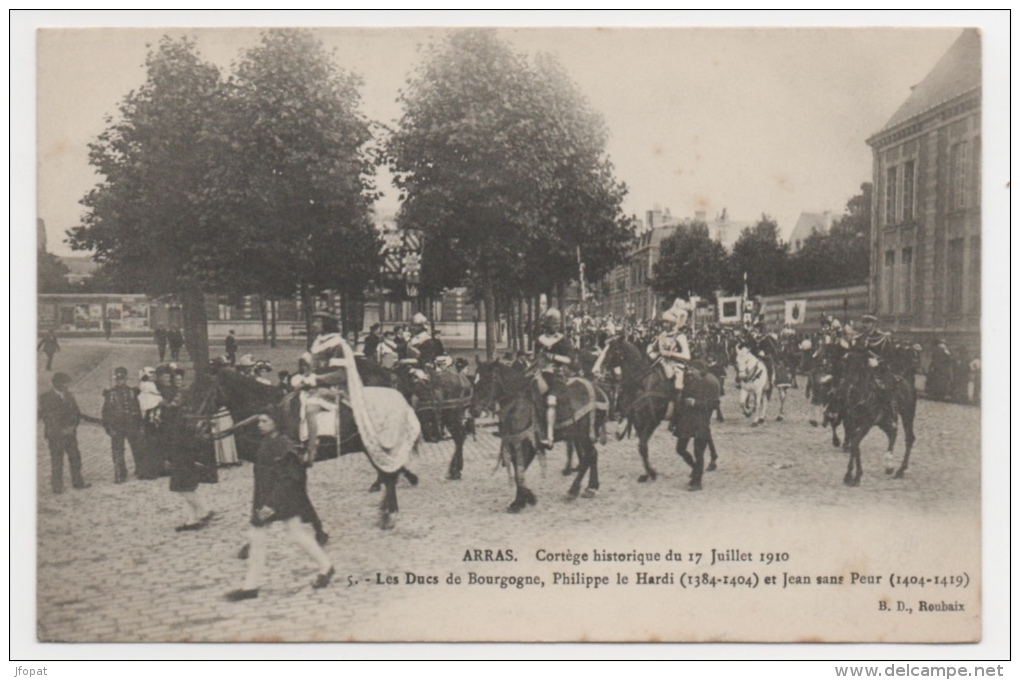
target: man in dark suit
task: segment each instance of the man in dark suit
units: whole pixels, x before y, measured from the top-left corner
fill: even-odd
[[[370,328],[370,333],[365,340],[363,351],[366,358],[372,361],[380,363],[379,348],[381,340],[381,327],[379,323],[375,323]]]
[[[68,390],[71,380],[67,374],[58,371],[52,378],[53,389],[40,395],[38,418],[44,422],[44,435],[48,442],[51,456],[51,482],[53,494],[63,493],[63,459],[66,452],[69,462],[72,484],[75,489],[85,489],[92,485],[85,482],[82,476],[81,456],[77,441],[77,426],[82,417],[74,396]]]
[[[129,443],[135,463],[135,470],[137,475],[140,460],[144,455],[141,449],[141,441],[142,415],[138,399],[138,390],[127,384],[128,372],[125,367],[117,367],[114,372],[115,386],[104,391],[104,404],[102,414],[103,426],[110,437],[114,467],[114,483],[119,484],[127,481],[128,475],[125,457],[125,440]]]

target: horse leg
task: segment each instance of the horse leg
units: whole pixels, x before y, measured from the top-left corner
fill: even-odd
[[[704,468],[704,453],[708,441],[699,437],[694,439],[694,463],[688,487],[689,491],[697,491],[702,489],[702,479]]]
[[[566,442],[567,457],[565,466],[562,472],[562,476],[569,476],[577,469],[571,466],[574,454],[574,445],[572,441],[568,439]],[[578,460],[580,465],[580,454],[578,454]]]
[[[403,476],[412,486],[417,486],[419,479],[417,475],[405,467],[402,467],[398,472],[398,474]]]
[[[526,505],[522,491],[524,488],[524,478],[523,463],[520,450],[523,443],[515,445],[510,445],[510,463],[513,468],[513,475],[516,489],[515,498],[507,508],[507,512],[513,514],[519,513]]]
[[[648,445],[650,434],[643,431],[639,434],[638,450],[646,473],[639,475],[637,481],[641,484],[649,481],[654,481],[657,477],[657,473],[650,464],[649,459],[649,449]]]
[[[578,458],[578,465],[576,477],[569,490],[569,495],[572,499],[578,497],[581,485],[585,476],[588,471],[590,463],[587,452],[578,440],[572,434],[567,436],[575,441],[574,442]]]
[[[585,437],[580,441],[586,450],[586,456],[588,460],[589,474],[589,479],[587,487],[582,495],[585,498],[592,498],[596,496],[599,489],[598,466],[598,452],[597,447],[591,439]]]
[[[879,423],[879,427],[887,435],[888,447],[883,456],[884,470],[887,475],[892,475],[896,470],[893,455],[894,446],[897,438],[898,431],[896,421],[891,422],[885,421]]]
[[[721,408],[721,401],[716,407],[715,411],[716,417],[717,422],[724,422],[723,414]]]
[[[377,477],[375,481],[369,488],[369,493],[374,493],[379,491],[382,489],[384,482],[383,474],[381,471],[377,471]]]
[[[450,480],[460,480],[463,467],[463,445],[466,438],[466,433],[461,419],[456,412],[446,411],[444,415],[445,424],[448,429],[455,444],[455,450],[450,462],[447,478]]]
[[[380,472],[385,490],[384,497],[380,504],[380,528],[385,530],[392,529],[394,525],[393,515],[398,512],[398,508],[396,490],[396,484],[398,473],[384,473]]]
[[[902,479],[908,466],[910,456],[913,444],[916,440],[913,427],[916,410],[916,396],[913,401],[909,401],[902,409],[900,413],[904,431],[905,451],[904,457],[899,468],[893,478]]]

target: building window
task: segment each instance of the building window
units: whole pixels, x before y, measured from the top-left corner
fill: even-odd
[[[887,170],[885,205],[885,224],[891,225],[896,223],[897,177],[897,167],[893,166]]]
[[[914,208],[913,204],[914,200],[915,164],[913,160],[903,164],[902,193],[902,218],[904,222],[908,222],[912,220],[914,215]]]
[[[232,314],[232,307],[230,304],[226,304],[222,302],[218,302],[218,320],[231,320]]]
[[[900,301],[898,313],[903,314],[907,314],[911,313],[912,301],[912,248],[904,248],[901,253],[899,284]]]
[[[959,142],[950,147],[950,193],[949,202],[950,210],[959,210],[969,207],[969,194],[971,188],[969,182],[969,147],[967,142]]]
[[[891,315],[894,311],[894,295],[896,286],[894,277],[895,263],[895,250],[888,250],[885,254],[883,285],[883,313]]]
[[[948,278],[947,285],[947,312],[952,315],[962,313],[963,307],[964,239],[959,238],[949,241],[947,263]]]

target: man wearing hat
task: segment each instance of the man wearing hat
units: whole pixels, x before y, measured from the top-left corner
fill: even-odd
[[[225,341],[225,352],[229,365],[233,366],[235,362],[238,345],[234,330],[230,329]]]
[[[139,390],[128,385],[128,370],[124,367],[117,367],[114,371],[114,387],[104,390],[104,404],[102,412],[103,426],[110,437],[114,469],[114,483],[119,484],[126,482],[128,475],[125,457],[125,439],[130,444],[136,475],[142,458],[141,437],[142,414],[138,399]]]
[[[672,422],[678,409],[677,404],[684,387],[684,373],[687,363],[692,359],[685,330],[688,314],[683,301],[677,298],[672,307],[664,312],[661,318],[666,327],[648,348],[648,354],[653,361],[659,362],[666,378],[673,381],[675,392],[667,408],[666,420]]]
[[[933,349],[926,382],[925,393],[929,399],[944,400],[949,398],[953,379],[953,360],[944,338],[938,338]]]
[[[535,375],[535,384],[540,398],[544,398],[546,406],[544,436],[540,437],[539,444],[545,448],[551,449],[554,441],[554,431],[558,398],[557,394],[566,395],[565,371],[574,363],[573,350],[569,340],[559,331],[562,317],[558,309],[550,307],[542,318],[543,333],[537,339],[536,349],[542,360],[539,371]]]
[[[66,453],[68,459],[73,488],[84,489],[91,485],[83,480],[81,456],[77,440],[77,427],[81,419],[81,413],[73,395],[69,390],[71,379],[66,373],[58,372],[52,376],[52,389],[42,394],[39,403],[38,417],[44,423],[44,435],[47,440],[51,457],[51,487],[54,494],[63,493],[63,460]]]

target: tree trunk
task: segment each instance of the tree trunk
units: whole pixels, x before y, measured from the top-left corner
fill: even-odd
[[[277,332],[277,310],[278,304],[276,298],[271,298],[269,302],[270,310],[270,345],[272,348],[276,348]]]
[[[486,346],[486,361],[492,361],[495,355],[496,343],[496,331],[495,298],[491,284],[485,283],[483,290],[483,302],[484,306],[486,338],[485,342]]]
[[[566,320],[566,312],[565,308],[566,296],[566,283],[556,283],[556,293],[557,305],[561,315],[561,329],[562,331]]]
[[[185,344],[194,366],[196,382],[203,379],[207,373],[209,361],[209,346],[207,320],[205,305],[204,294],[197,284],[186,284],[180,294]]]
[[[304,281],[301,281],[299,290],[306,329],[306,349],[310,349],[313,340],[312,333],[312,300],[308,284]]]
[[[501,306],[506,309],[507,314],[507,349],[511,351],[516,351],[516,320],[514,312],[514,307],[512,303],[512,299],[508,295],[503,301]]]
[[[517,295],[515,303],[515,309],[517,316],[517,326],[518,348],[520,350],[525,350],[525,337],[526,319],[524,311],[524,301],[522,295]]]
[[[259,311],[262,328],[263,344],[265,345],[269,344],[268,331],[266,300],[264,296],[260,294],[258,297],[259,301]]]

